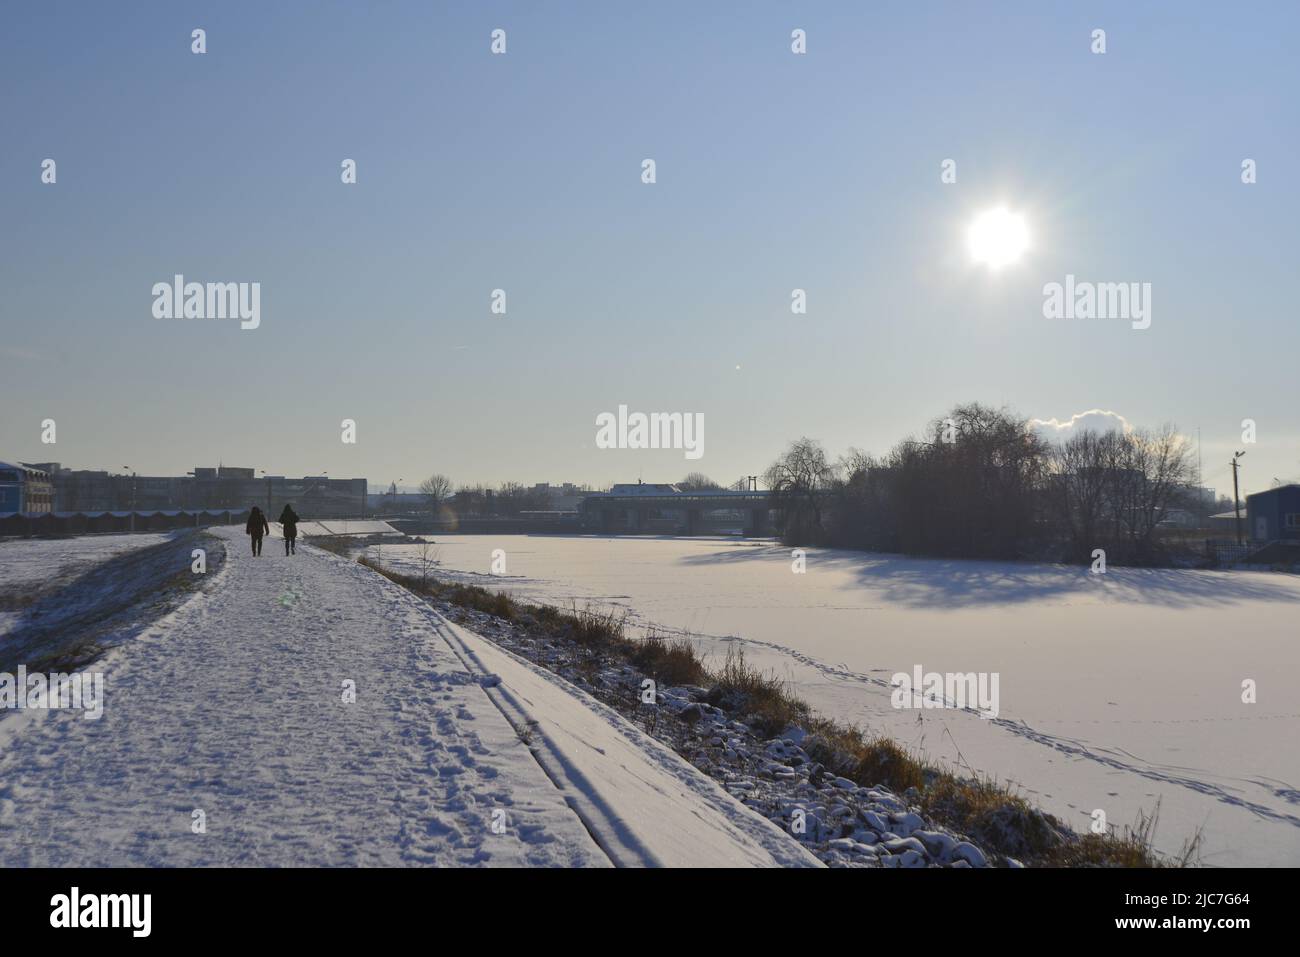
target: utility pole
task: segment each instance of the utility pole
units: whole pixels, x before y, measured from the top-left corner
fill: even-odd
[[[1238,489],[1238,479],[1239,459],[1245,455],[1245,451],[1235,452],[1231,465],[1233,470],[1234,492],[1234,504],[1237,545],[1242,545],[1242,538],[1240,508]]]
[[[1197,470],[1195,500],[1198,504],[1196,515],[1198,521],[1204,522],[1203,515],[1208,515],[1215,510],[1211,507],[1206,507],[1204,492],[1202,464],[1201,429],[1198,425],[1197,430]]]

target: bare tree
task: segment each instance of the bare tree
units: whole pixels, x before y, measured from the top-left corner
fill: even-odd
[[[824,540],[823,512],[826,498],[835,478],[835,468],[829,463],[826,452],[818,441],[802,436],[765,471],[765,481],[771,492],[773,504],[780,514],[779,525],[783,540],[788,544],[817,544]]]
[[[677,483],[678,487],[685,491],[718,490],[722,487],[706,475],[700,472],[691,472]]]
[[[1155,431],[1139,430],[1128,436],[1126,445],[1130,449],[1129,474],[1135,477],[1128,524],[1129,538],[1136,559],[1146,561],[1155,550],[1155,532],[1170,510],[1184,505],[1187,491],[1195,476],[1195,463],[1190,443],[1169,424]]]
[[[1106,524],[1112,518],[1117,474],[1123,454],[1124,439],[1119,433],[1088,430],[1071,436],[1049,451],[1048,495],[1051,511],[1058,525],[1069,537],[1071,551],[1078,560],[1086,560],[1094,548],[1102,545],[1109,534]]]
[[[847,451],[841,455],[837,465],[837,471],[846,479],[859,472],[867,470],[875,465],[873,458],[867,453],[855,447],[850,447]]]
[[[425,497],[426,505],[430,511],[436,513],[451,496],[453,489],[451,480],[446,476],[440,473],[435,473],[421,482],[419,488],[420,493]]]
[[[831,545],[889,551],[899,550],[895,474],[887,463],[877,460],[861,450],[850,448],[839,460],[827,524],[828,540]]]
[[[1107,550],[1109,560],[1147,563],[1157,556],[1159,545],[1155,537],[1160,524],[1173,508],[1184,507],[1195,473],[1191,444],[1170,425],[1157,430],[1137,430],[1129,434],[1082,432],[1053,449],[1050,457],[1049,496],[1056,525],[1067,533],[1074,557],[1086,561],[1095,547]]]
[[[502,483],[495,495],[495,510],[498,514],[514,516],[524,510],[533,509],[547,509],[550,504],[549,496],[544,491],[528,487],[521,483],[508,481]]]
[[[434,542],[422,537],[419,544],[419,552],[421,568],[421,583],[422,589],[427,589],[428,573],[430,565],[437,565],[440,560],[440,550]]]

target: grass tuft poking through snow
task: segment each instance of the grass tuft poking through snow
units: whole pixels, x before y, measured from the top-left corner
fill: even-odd
[[[777,734],[790,724],[808,726],[810,715],[808,706],[792,694],[785,682],[773,674],[766,674],[746,662],[743,650],[737,646],[728,647],[721,669],[710,675],[707,683],[711,688],[707,702],[728,711],[736,711],[750,715],[750,725],[770,736]]]
[[[631,658],[632,663],[660,681],[672,685],[701,685],[708,681],[709,676],[694,644],[687,637],[667,638],[651,633],[639,642]]]

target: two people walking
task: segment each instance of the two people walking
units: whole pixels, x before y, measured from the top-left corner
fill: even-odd
[[[265,515],[258,506],[253,506],[246,524],[246,532],[251,538],[252,555],[261,556],[263,536],[269,533],[269,523]],[[300,518],[287,503],[278,519],[282,526],[286,555],[296,554],[297,525]]]

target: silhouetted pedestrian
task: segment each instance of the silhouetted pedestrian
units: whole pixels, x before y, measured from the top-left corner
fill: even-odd
[[[261,556],[263,536],[269,531],[269,523],[259,507],[253,506],[246,524],[246,533],[251,536],[252,555]]]
[[[296,546],[297,524],[300,518],[293,510],[290,504],[286,504],[279,518],[282,527],[285,545],[285,552],[286,556],[296,552]]]

